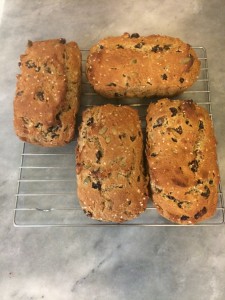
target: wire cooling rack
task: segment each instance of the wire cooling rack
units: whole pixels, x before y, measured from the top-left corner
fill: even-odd
[[[190,225],[179,225],[173,224],[160,216],[150,200],[145,212],[135,220],[129,221],[122,224],[100,222],[88,218],[83,212],[79,205],[76,195],[75,153],[76,141],[75,141],[64,147],[54,148],[44,148],[24,143],[21,156],[21,164],[19,168],[19,175],[14,215],[14,225],[17,227],[50,227],[58,226],[62,227],[101,226],[192,226]],[[206,50],[202,47],[194,47],[201,62],[201,70],[200,75],[196,83],[188,90],[177,97],[180,99],[192,99],[199,104],[207,109],[212,117],[207,57]],[[81,120],[81,113],[88,106],[105,104],[106,100],[102,97],[96,94],[88,83],[84,73],[82,75],[82,87],[81,106],[78,118],[78,126]],[[142,123],[143,128],[145,128],[145,122],[146,108],[152,100],[148,99],[144,99],[140,100],[136,99],[107,99],[108,103],[129,105],[138,110]],[[213,218],[193,226],[201,226],[220,225],[225,223],[224,216],[224,201],[220,184],[218,189],[218,202],[216,212]],[[83,62],[83,71],[85,66],[88,50],[82,50]]]

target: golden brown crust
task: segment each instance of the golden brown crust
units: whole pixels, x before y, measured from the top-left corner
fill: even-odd
[[[190,46],[179,39],[167,36],[153,35],[145,37],[141,37],[137,34],[131,35],[126,33],[118,37],[109,37],[101,40],[90,49],[89,55],[87,60],[86,71],[87,77],[90,83],[98,93],[106,97],[112,98],[125,97],[132,97],[171,96],[182,92],[192,85],[196,80],[200,70],[200,63],[195,52]]]
[[[147,148],[146,153],[148,162],[153,201],[160,214],[173,222],[184,224],[194,224],[210,217],[214,215],[216,209],[218,198],[217,192],[219,181],[219,173],[217,164],[216,147],[216,142],[211,120],[207,111],[190,100],[176,100],[162,99],[157,102],[150,104],[148,110],[146,118],[147,124]]]
[[[21,55],[21,60],[20,64],[21,70],[21,74],[17,76],[17,84],[16,93],[14,101],[14,125],[16,133],[19,138],[30,143],[49,147],[54,146],[61,146],[71,141],[74,136],[75,118],[79,105],[79,96],[81,77],[81,54],[79,48],[75,42],[66,43],[65,39],[50,40],[33,42],[29,41],[25,54]]]
[[[114,106],[109,104],[107,105],[94,107],[86,110],[83,114],[83,118],[79,133],[78,143],[76,153],[77,190],[78,196],[81,206],[87,215],[98,220],[117,222],[121,222],[132,219],[136,217],[145,210],[147,203],[147,184],[143,169],[143,141],[140,122],[137,111],[127,106]]]

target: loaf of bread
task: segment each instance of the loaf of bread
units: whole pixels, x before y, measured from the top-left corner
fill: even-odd
[[[87,59],[86,72],[88,80],[96,92],[108,98],[133,97],[148,97],[155,96],[166,97],[181,93],[192,85],[197,79],[200,69],[200,63],[195,52],[191,46],[181,41],[180,39],[167,36],[153,35],[145,37],[140,37],[137,33],[131,35],[126,33],[118,37],[109,37],[101,40],[91,48]]]
[[[211,119],[207,111],[190,100],[176,100],[162,99],[155,103],[151,103],[148,108],[146,119],[147,123],[147,147],[146,151],[149,169],[153,201],[159,213],[164,217],[176,223],[185,224],[193,224],[211,217],[215,214],[218,198],[217,192],[219,180],[219,173],[217,163],[216,146],[216,142],[212,125]]]
[[[143,140],[140,122],[137,111],[127,106],[116,106],[108,104],[103,106],[97,106],[84,111],[83,116],[82,123],[79,130],[79,135],[76,153],[77,193],[80,204],[87,216],[102,221],[121,222],[135,218],[146,209],[147,202],[148,198],[147,193],[147,180],[144,175],[143,164]]]
[[[74,137],[75,117],[79,107],[79,95],[81,80],[81,53],[76,43],[72,42],[66,43],[65,38],[50,40],[33,42],[29,41],[27,47],[25,54],[21,55],[19,65],[21,69],[21,74],[17,76],[17,84],[16,93],[14,101],[14,122],[15,132],[21,140],[34,144],[50,147],[63,145],[71,141]]]

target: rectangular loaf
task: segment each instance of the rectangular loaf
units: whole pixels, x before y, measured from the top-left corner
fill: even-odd
[[[219,182],[219,173],[217,164],[216,145],[216,141],[210,117],[207,111],[202,107],[196,104],[191,100],[176,100],[162,99],[155,103],[151,103],[148,108],[146,120],[147,122],[147,148],[146,153],[148,162],[153,201],[159,213],[164,217],[174,222],[184,224],[193,224],[214,216],[218,199],[217,191]]]
[[[91,48],[87,59],[86,70],[87,77],[96,92],[108,98],[135,97],[149,97],[153,96],[166,97],[174,95],[182,92],[191,86],[196,80],[200,71],[200,62],[195,52],[191,46],[177,38],[166,36],[156,35],[152,35],[144,37],[136,33],[131,35],[126,33],[121,36],[104,38]]]
[[[74,137],[75,117],[79,107],[79,98],[81,79],[81,53],[76,43],[72,42],[66,43],[66,40],[61,38],[52,40],[29,42],[25,54],[21,55],[19,65],[21,69],[21,74],[17,76],[17,82],[16,93],[14,101],[14,125],[17,136],[22,140],[30,143],[48,147],[57,146],[61,146],[71,141]]]
[[[77,192],[80,204],[87,216],[95,219],[104,221],[121,222],[132,219],[136,217],[145,210],[147,203],[147,181],[144,175],[143,164],[143,140],[140,122],[137,111],[127,106],[114,106],[109,104],[102,106],[97,106],[86,110],[83,114],[82,123],[79,130],[79,135],[76,152]]]

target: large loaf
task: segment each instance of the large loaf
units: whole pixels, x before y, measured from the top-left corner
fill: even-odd
[[[219,175],[217,163],[216,146],[216,142],[211,120],[207,111],[190,100],[176,100],[162,99],[155,103],[151,103],[149,106],[146,119],[147,123],[147,148],[146,152],[148,161],[153,201],[159,213],[166,218],[174,222],[184,224],[193,224],[201,221],[213,216],[216,209],[218,198],[217,192],[219,180]]]
[[[21,61],[19,64],[21,69],[21,74],[17,76],[17,84],[16,93],[14,101],[14,123],[15,131],[19,138],[27,142],[43,146],[61,146],[71,141],[74,137],[75,117],[79,107],[79,96],[81,77],[81,53],[76,43],[72,42],[66,43],[65,39],[50,40],[33,42],[29,41],[26,52],[20,57]]]
[[[83,114],[82,123],[79,130],[79,135],[76,153],[77,193],[80,204],[87,216],[95,219],[104,221],[121,222],[135,218],[146,209],[147,201],[147,181],[144,175],[143,164],[143,140],[140,122],[137,111],[127,106],[114,106],[109,104],[102,106],[97,106],[86,110]]]
[[[181,41],[180,39],[167,36],[153,35],[142,37],[137,34],[131,34],[126,33],[118,37],[109,37],[101,40],[91,48],[87,59],[86,70],[87,77],[96,92],[106,97],[112,98],[129,97],[148,97],[155,96],[166,97],[181,93],[192,85],[196,80],[200,70],[200,63],[195,52],[191,46]]]

